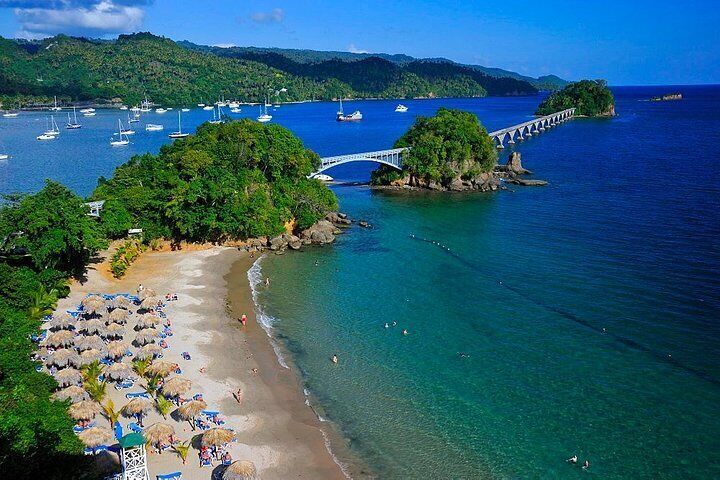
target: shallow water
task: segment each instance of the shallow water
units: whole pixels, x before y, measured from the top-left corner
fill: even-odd
[[[658,103],[638,101],[678,87],[616,89],[619,117],[609,120],[576,119],[518,145],[526,167],[551,184],[544,188],[519,188],[491,194],[398,194],[374,192],[359,186],[335,186],[343,211],[374,224],[371,231],[355,227],[334,245],[263,260],[262,270],[272,278],[272,289],[258,288],[257,298],[299,370],[323,417],[335,422],[351,442],[351,448],[385,478],[582,478],[589,473],[604,478],[700,479],[720,477],[718,408],[720,404],[720,242],[720,146],[720,87],[682,87],[686,101]],[[128,149],[112,149],[108,142],[119,112],[102,112],[77,132],[63,132],[57,143],[41,144],[33,139],[43,128],[43,115],[25,114],[17,120],[0,119],[0,148],[14,156],[0,167],[0,192],[36,190],[46,176],[65,182],[81,194],[90,193],[99,175],[108,175],[133,152],[157,151],[176,120],[175,112],[164,114],[165,133],[139,132]],[[288,126],[321,155],[388,148],[418,114],[429,114],[442,105],[474,111],[491,130],[529,119],[538,97],[410,101],[408,114],[393,114],[395,101],[346,102],[345,110],[362,109],[366,119],[357,124],[337,124],[333,119],[336,105],[325,103],[284,106],[273,113],[275,122]],[[371,166],[354,164],[328,172],[340,180],[365,180]],[[593,464],[587,473],[563,461],[574,453]],[[208,112],[194,111],[185,116],[187,129],[208,118]],[[257,116],[256,110],[244,106],[242,116]],[[335,352],[341,361],[336,367],[328,359]],[[152,113],[146,119],[156,124],[160,115]]]

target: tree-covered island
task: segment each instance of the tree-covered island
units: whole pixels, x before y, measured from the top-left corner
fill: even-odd
[[[607,117],[615,115],[614,98],[605,80],[582,80],[568,85],[561,90],[552,94],[540,104],[535,114],[540,116],[547,115],[570,108],[576,108],[575,116],[598,117]]]

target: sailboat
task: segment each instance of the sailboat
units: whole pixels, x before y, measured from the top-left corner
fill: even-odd
[[[128,114],[128,122],[129,124],[133,123],[137,123],[140,122],[139,115],[137,115],[137,114],[132,117]]]
[[[54,116],[51,115],[49,124],[48,129],[43,133],[49,135],[57,136],[61,133],[58,126],[54,119]]]
[[[148,100],[146,95],[145,98],[141,105],[140,111],[143,112],[151,112],[150,103]]]
[[[267,98],[264,103],[263,107],[261,107],[261,115],[257,117],[257,121],[263,123],[269,122],[272,120],[272,116],[267,113],[267,109],[268,103]],[[264,110],[263,112],[263,108],[264,106]]]
[[[336,120],[341,122],[346,121],[357,121],[362,120],[362,113],[358,110],[357,110],[351,114],[347,115],[344,114],[342,103],[342,98],[340,98],[340,108],[336,115]]]
[[[217,109],[217,117],[215,109],[213,109],[213,120],[208,122],[211,124],[217,124],[222,123],[220,106],[218,104]]]
[[[122,134],[126,135],[126,136],[135,134],[135,131],[129,128],[128,129],[124,129],[122,126],[122,124],[119,125],[121,125],[120,132]]]
[[[61,107],[59,107],[57,102],[57,98],[58,97],[54,96],[54,106],[49,109],[52,111],[60,111],[61,109]]]
[[[121,146],[125,146],[129,144],[130,143],[128,138],[126,134],[124,133],[121,121],[122,120],[118,119],[119,131],[118,130],[119,140],[111,140],[110,145],[114,147]]]
[[[181,113],[179,110],[178,115],[178,130],[177,132],[173,132],[168,135],[169,137],[174,139],[179,138],[184,138],[188,136],[189,135],[188,133],[184,133],[182,132],[181,123]]]
[[[59,129],[57,130],[53,127],[54,123],[54,119],[53,118],[52,123],[48,122],[46,118],[46,126],[47,130],[42,134],[36,137],[37,140],[43,141],[50,140],[54,140],[58,137],[59,133]]]
[[[76,107],[73,107],[73,117],[72,121],[69,112],[68,113],[68,121],[66,125],[67,130],[68,129],[78,129],[82,127],[82,125],[78,123],[77,118],[77,116]]]

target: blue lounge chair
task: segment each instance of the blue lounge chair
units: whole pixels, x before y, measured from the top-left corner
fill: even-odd
[[[149,396],[147,392],[134,392],[132,393],[128,393],[125,395],[127,399],[138,398],[149,398]]]
[[[182,479],[182,472],[177,471],[179,472],[175,472],[167,474],[158,475],[156,476],[156,480],[178,480]]]
[[[205,467],[207,466],[212,467],[212,459],[201,459],[201,463],[200,465],[201,467]]]
[[[114,433],[117,440],[118,440],[123,437],[123,429],[119,421],[116,421],[114,427]]]
[[[133,422],[129,424],[128,425],[128,429],[136,433],[142,433],[143,429],[137,423]]]
[[[121,382],[119,382],[115,385],[115,389],[118,390],[126,389],[131,388],[134,386],[134,381],[128,379]]]

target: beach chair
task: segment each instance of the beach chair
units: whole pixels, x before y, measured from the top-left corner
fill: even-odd
[[[99,454],[97,453],[105,452],[109,450],[109,446],[105,445],[101,445],[97,447],[95,447],[94,452],[94,454]]]
[[[181,480],[182,478],[182,472],[177,471],[172,473],[166,474],[161,474],[156,476],[156,480]]]
[[[149,398],[149,396],[147,392],[135,392],[131,393],[128,393],[125,395],[127,399],[140,398]]]
[[[206,458],[208,459],[201,459],[200,467],[212,467],[212,459],[210,458]]]
[[[127,428],[131,431],[137,433],[142,433],[143,429],[143,428],[138,425],[137,423],[133,422],[131,423],[129,423]]]
[[[119,391],[120,390],[131,388],[134,386],[134,381],[129,379],[119,382],[115,385],[115,389]]]

